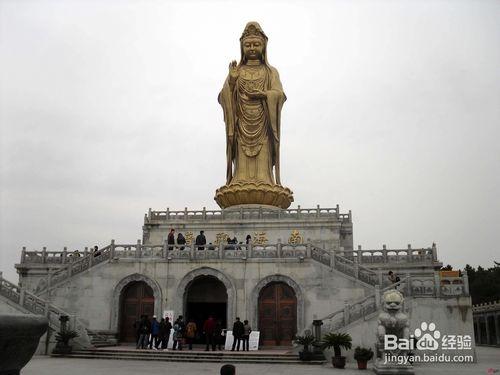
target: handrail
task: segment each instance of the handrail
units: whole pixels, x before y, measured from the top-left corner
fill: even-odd
[[[86,329],[85,325],[74,315],[67,312],[59,307],[15,284],[5,279],[0,274],[0,295],[1,295],[30,312],[37,315],[43,315],[47,317],[51,326],[56,329],[60,329],[60,316],[66,316],[73,318],[72,325],[73,325],[72,329],[81,332]]]

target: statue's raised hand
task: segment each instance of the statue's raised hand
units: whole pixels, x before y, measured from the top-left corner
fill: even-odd
[[[229,65],[229,73],[230,83],[235,83],[238,77],[239,73],[238,72],[237,63],[234,59]]]

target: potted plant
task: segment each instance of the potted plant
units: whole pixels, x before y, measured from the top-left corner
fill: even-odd
[[[310,345],[314,344],[315,340],[315,338],[312,334],[308,333],[306,333],[302,336],[298,335],[293,339],[294,343],[298,344],[303,346],[303,351],[299,352],[299,356],[300,360],[304,361],[308,361],[312,360],[313,356],[313,352],[310,351],[309,348]]]
[[[358,369],[366,369],[367,367],[367,362],[372,359],[374,354],[371,348],[363,348],[359,346],[355,348],[354,358],[357,360],[358,364]]]
[[[71,353],[73,347],[69,345],[69,340],[78,337],[79,335],[76,331],[72,330],[64,330],[57,333],[55,339],[56,337],[56,345],[53,351],[53,353],[58,354],[67,354]]]
[[[333,348],[334,352],[334,356],[332,358],[332,363],[333,367],[338,368],[344,368],[345,366],[346,358],[343,356],[341,356],[341,348],[347,350],[351,349],[352,345],[352,339],[350,335],[346,333],[336,333],[332,332],[327,334],[323,337],[322,344],[323,349]]]

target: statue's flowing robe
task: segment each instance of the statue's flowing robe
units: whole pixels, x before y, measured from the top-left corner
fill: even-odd
[[[265,73],[262,80],[251,82],[240,77],[232,86],[228,76],[220,93],[218,99],[224,111],[224,119],[226,126],[227,182],[228,186],[236,175],[239,180],[254,180],[274,184],[272,169],[274,165],[276,183],[280,185],[279,164],[280,125],[281,110],[286,98],[276,69],[264,63]],[[241,169],[249,165],[243,161],[261,157],[269,162],[267,174],[269,178],[260,176],[251,177]],[[251,99],[245,94],[255,89],[261,90],[266,93],[266,99]],[[236,166],[233,175],[233,162]],[[240,65],[238,69],[245,68]],[[238,157],[239,162],[235,162]]]

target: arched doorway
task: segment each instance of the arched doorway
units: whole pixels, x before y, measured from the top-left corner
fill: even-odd
[[[228,294],[225,285],[217,277],[203,275],[195,278],[187,287],[185,293],[185,314],[186,320],[193,319],[197,325],[199,331],[201,334],[204,321],[211,315],[217,320],[221,319],[222,327],[226,327],[227,321]],[[198,342],[204,342],[204,338],[200,334]]]
[[[283,282],[273,282],[268,284],[260,291],[258,303],[260,339],[263,346],[286,346],[291,345],[294,336],[297,330],[297,299],[293,288]]]
[[[121,305],[120,309],[121,313],[120,334],[120,340],[123,342],[134,342],[137,340],[136,335],[136,331],[133,324],[140,319],[141,315],[147,315],[150,319],[154,314],[154,302],[155,302],[152,288],[148,284],[143,281],[133,281],[126,286],[123,290],[121,298]]]

